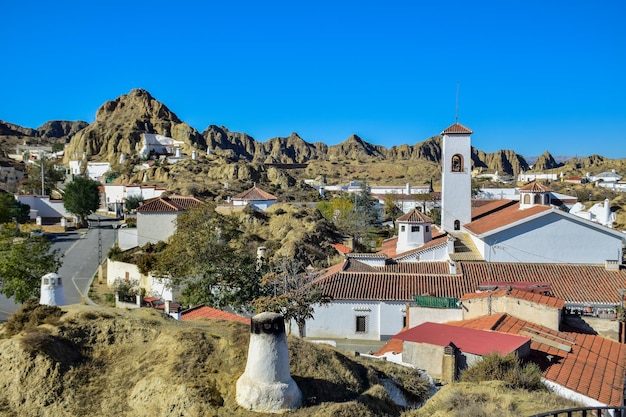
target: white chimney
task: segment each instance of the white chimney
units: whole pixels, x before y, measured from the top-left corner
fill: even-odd
[[[251,320],[250,337],[247,365],[243,374],[236,382],[236,400],[239,405],[251,411],[267,413],[280,413],[297,408],[301,405],[302,393],[290,374],[289,356],[283,316],[277,313],[266,312],[255,315]]]
[[[41,280],[40,303],[41,305],[60,306],[65,304],[64,294],[60,275],[54,273],[50,273],[43,276]]]

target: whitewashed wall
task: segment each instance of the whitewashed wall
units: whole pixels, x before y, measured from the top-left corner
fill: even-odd
[[[138,212],[137,216],[138,246],[143,246],[147,243],[156,243],[159,241],[166,241],[176,231],[176,222],[177,214],[163,213],[151,213],[149,214]]]
[[[305,336],[313,338],[341,338],[367,340],[384,340],[396,334],[402,329],[405,306],[405,302],[370,302],[335,301],[325,306],[315,305],[314,320],[307,320],[305,328]],[[356,331],[356,316],[367,316],[367,332],[361,332]]]

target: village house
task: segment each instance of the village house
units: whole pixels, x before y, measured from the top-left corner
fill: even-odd
[[[263,190],[255,185],[250,189],[232,196],[232,207],[244,207],[250,204],[253,209],[263,211],[272,205],[277,202],[277,197]]]
[[[122,217],[124,211],[126,199],[130,197],[138,198],[144,201],[159,197],[166,191],[166,188],[153,186],[130,184],[126,185],[122,184],[103,184],[104,201],[104,205],[106,213],[114,215],[117,217]]]

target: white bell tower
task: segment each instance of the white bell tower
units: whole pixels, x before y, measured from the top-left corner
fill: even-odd
[[[442,202],[441,225],[444,231],[449,232],[460,231],[462,226],[471,221],[471,144],[470,135],[474,132],[459,123],[455,123],[440,133],[443,137],[442,152]]]

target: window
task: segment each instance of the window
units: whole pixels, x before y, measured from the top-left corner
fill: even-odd
[[[402,326],[403,330],[405,327],[406,329],[407,323],[406,315],[403,315],[402,320]]]
[[[463,170],[463,158],[460,154],[456,154],[452,156],[451,161],[451,171],[454,172],[462,172]]]
[[[405,231],[405,226],[403,225],[400,227],[400,231],[403,232]]]
[[[419,232],[420,230],[420,226],[416,225],[414,225],[413,227],[412,225],[411,232]]]
[[[454,223],[454,230],[460,230],[460,222],[459,220],[455,220]]]
[[[425,226],[425,232],[429,232],[429,226]]]
[[[541,204],[541,196],[540,194],[536,194],[534,197],[534,204]]]
[[[550,196],[548,194],[544,194],[544,203],[545,205],[549,205],[550,203]]]
[[[529,194],[525,194],[523,198],[523,203],[526,204],[530,204],[530,196]]]
[[[359,333],[367,333],[367,321],[368,316],[356,316],[356,332]]]

